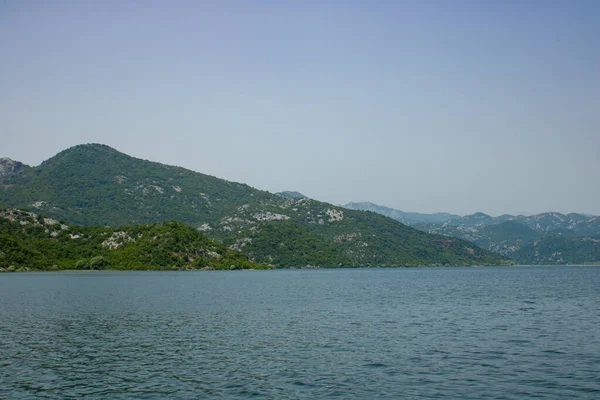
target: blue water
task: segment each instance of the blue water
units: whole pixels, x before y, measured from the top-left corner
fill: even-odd
[[[107,398],[255,398],[259,399],[314,398],[411,398],[600,399],[600,267],[508,267],[496,268],[365,269],[197,272],[93,272],[0,274],[0,398],[20,399]]]

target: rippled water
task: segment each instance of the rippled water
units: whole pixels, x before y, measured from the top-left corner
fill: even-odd
[[[228,398],[452,398],[583,398],[600,399],[600,267],[539,267],[535,268],[464,268],[178,272],[25,273],[0,275],[0,398]]]

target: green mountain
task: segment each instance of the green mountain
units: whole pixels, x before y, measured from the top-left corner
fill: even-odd
[[[304,197],[278,195],[181,168],[133,158],[104,145],[91,144],[72,147],[33,168],[9,160],[0,176],[0,206],[29,209],[80,225],[106,225],[145,224],[167,220],[175,220],[197,229],[235,249],[241,250],[253,260],[286,267],[312,265],[320,266],[483,265],[504,263],[501,257],[462,240],[425,233],[378,214],[346,209]]]
[[[591,240],[600,235],[600,218],[578,214],[543,213],[531,216],[513,216],[505,215],[500,217],[476,218],[469,216],[444,224],[415,225],[415,227],[431,233],[441,234],[468,240],[486,249],[496,252],[512,259],[517,263],[526,264],[575,264],[583,262],[600,262],[600,256],[594,260],[589,258],[598,252],[594,247],[600,248],[599,244]],[[585,257],[581,257],[579,250],[581,246],[585,247]],[[552,256],[555,252],[560,256]],[[564,247],[560,248],[561,243]]]
[[[588,237],[580,237],[556,234],[547,236],[537,241],[529,243],[518,251],[515,258],[524,264],[600,264],[600,235]]]
[[[59,269],[175,269],[262,269],[268,266],[252,262],[240,252],[229,248],[208,238],[198,231],[179,222],[164,222],[121,227],[67,225],[54,219],[16,209],[0,209],[0,270],[34,269],[38,270]]]
[[[413,219],[405,216],[411,214],[370,203],[350,203],[351,208],[368,209],[389,216],[426,232],[467,240],[483,248],[510,258],[517,263],[528,264],[568,264],[600,262],[600,256],[594,259],[593,256],[598,254],[599,243],[594,239],[600,235],[600,217],[574,213],[566,214],[550,212],[527,216],[521,215],[515,216],[506,214],[498,217],[493,217],[481,212],[461,217],[443,213],[433,214],[417,214]],[[432,222],[436,218],[441,220]]]
[[[254,201],[266,201],[274,196],[246,185],[227,181],[181,168],[133,158],[104,145],[91,144],[77,146],[63,151],[35,168],[22,165],[12,172],[0,175],[0,205],[22,208],[32,208],[49,215],[83,225],[105,224],[110,225],[145,223],[167,220],[177,220],[193,226],[202,223],[214,224],[241,205]]]

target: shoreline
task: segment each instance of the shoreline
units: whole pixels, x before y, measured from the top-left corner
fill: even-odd
[[[52,273],[57,272],[78,273],[85,272],[89,273],[106,272],[160,272],[164,271],[179,272],[208,272],[225,271],[229,272],[234,271],[262,271],[285,270],[324,270],[347,269],[355,270],[358,269],[419,269],[442,268],[484,268],[505,267],[509,268],[516,267],[524,267],[528,268],[543,267],[600,267],[600,263],[592,264],[525,264],[503,265],[468,265],[428,266],[362,266],[352,267],[348,266],[344,267],[295,267],[256,269],[237,269],[233,270],[227,269],[172,269],[168,268],[160,269],[130,269],[112,268],[92,270],[88,269],[23,269],[21,268],[13,270],[0,269],[0,274],[25,273],[32,273],[47,272]]]

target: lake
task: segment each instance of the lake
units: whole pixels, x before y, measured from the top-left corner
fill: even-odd
[[[600,267],[487,267],[483,268],[348,269],[203,272],[79,272],[0,274],[0,398],[20,399],[139,398],[307,399],[331,397],[364,399],[383,398],[463,399],[476,398],[527,399],[533,397],[553,399],[600,399]]]

